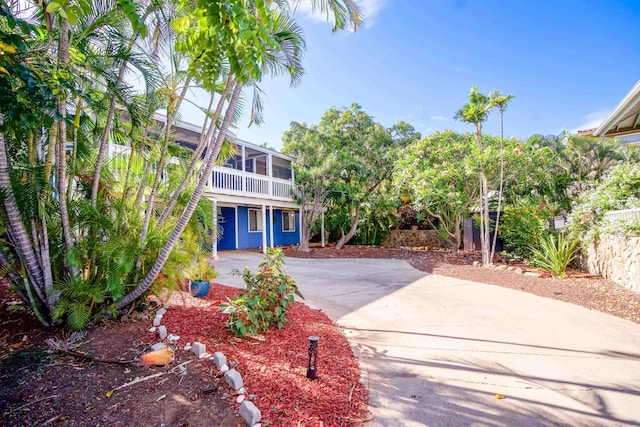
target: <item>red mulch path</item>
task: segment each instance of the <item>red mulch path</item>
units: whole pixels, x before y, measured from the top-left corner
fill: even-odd
[[[367,418],[367,392],[359,381],[360,371],[351,349],[340,328],[318,310],[314,310],[301,303],[295,303],[288,315],[288,321],[282,330],[273,329],[263,336],[255,338],[236,338],[226,328],[227,315],[221,313],[218,307],[197,308],[174,305],[164,316],[163,323],[171,333],[179,335],[181,345],[197,341],[206,344],[208,353],[222,351],[230,363],[237,363],[236,369],[242,375],[247,395],[262,412],[262,425],[279,426],[353,426],[362,424]],[[312,335],[319,336],[318,379],[313,381],[306,380],[308,339]],[[214,284],[205,299],[214,302],[239,295],[239,289]]]

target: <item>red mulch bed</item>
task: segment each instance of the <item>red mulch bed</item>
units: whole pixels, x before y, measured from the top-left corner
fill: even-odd
[[[175,305],[164,315],[163,323],[171,333],[179,335],[181,345],[197,341],[206,344],[208,352],[222,351],[231,363],[237,363],[236,368],[242,375],[247,394],[262,412],[262,425],[281,426],[350,426],[361,425],[367,418],[367,392],[359,381],[360,371],[351,349],[341,329],[318,310],[314,310],[301,303],[295,303],[288,316],[288,321],[282,330],[273,329],[263,336],[255,338],[236,338],[226,328],[227,315],[221,313],[217,306],[198,308]],[[318,379],[313,381],[306,379],[308,339],[311,335],[319,336]],[[240,290],[215,283],[205,299],[211,302],[237,296]]]

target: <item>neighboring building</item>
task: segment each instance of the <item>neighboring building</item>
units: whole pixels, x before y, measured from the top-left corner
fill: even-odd
[[[203,196],[213,201],[214,211],[214,221],[221,225],[223,232],[213,252],[215,258],[218,249],[223,250],[262,248],[265,252],[267,247],[300,244],[300,207],[292,197],[295,186],[292,157],[235,138],[235,155],[229,158],[223,166],[215,166],[209,179]],[[173,136],[178,144],[194,149],[199,139],[201,128],[183,121],[174,128]],[[121,152],[130,148],[111,145],[110,153]],[[165,119],[159,115],[155,118],[161,122]]]
[[[640,80],[635,85],[605,119],[600,126],[589,133],[598,137],[617,137],[627,143],[634,145],[640,145]]]

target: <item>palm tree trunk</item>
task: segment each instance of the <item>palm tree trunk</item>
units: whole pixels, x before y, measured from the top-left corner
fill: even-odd
[[[187,225],[197,207],[199,201],[203,193],[221,147],[224,141],[243,86],[241,83],[237,83],[234,89],[219,132],[205,168],[199,179],[193,194],[179,219],[168,240],[160,251],[156,260],[146,276],[140,284],[131,292],[115,303],[115,308],[120,309],[130,304],[142,295],[152,284],[162,269],[173,249]]]
[[[209,131],[205,133],[203,128],[198,146],[194,153],[190,164],[183,179],[165,207],[158,222],[159,228],[163,225],[171,213],[180,195],[193,175],[199,160],[205,147],[210,146],[213,138],[215,134],[216,124],[219,117],[222,112],[222,109],[232,85],[233,79],[229,76],[225,87],[213,116],[209,127]],[[212,95],[208,110],[210,110],[213,100],[213,95]],[[205,118],[205,126],[207,121]]]
[[[501,105],[499,108],[500,116],[500,165],[499,188],[497,209],[496,216],[496,220],[495,224],[493,241],[490,255],[489,262],[492,263],[495,254],[497,238],[498,238],[498,230],[500,218],[502,200],[503,196],[504,172],[504,157],[503,134],[503,115],[504,109]]]
[[[44,167],[44,181],[48,182],[50,177],[53,166],[53,162],[56,150],[56,144],[58,132],[58,126],[52,126],[49,133],[49,142],[48,144]]]
[[[57,111],[61,118],[58,123],[57,176],[58,192],[63,236],[66,247],[67,253],[72,252],[74,247],[72,236],[67,203],[66,190],[66,123],[65,119],[66,115],[66,109],[65,94],[59,94],[57,97]],[[61,17],[60,31],[58,49],[58,66],[68,63],[68,59],[69,44],[68,35],[69,31],[68,22],[65,18]],[[69,266],[73,276],[77,276],[77,268],[74,266]]]
[[[489,212],[488,189],[487,180],[486,176],[483,171],[481,178],[482,182],[484,199],[482,207],[483,211],[483,224],[484,242],[482,246],[482,254],[483,264],[490,264],[489,256],[490,236],[490,221]]]
[[[143,155],[146,144],[148,137],[149,123],[147,122],[145,127],[145,131],[142,137],[142,140],[138,148],[139,151],[138,154],[143,160],[143,170],[142,170],[140,183],[138,186],[136,197],[134,203],[134,210],[139,211],[144,197],[145,188],[146,186],[145,181],[150,169],[150,162],[144,159]]]
[[[487,264],[489,260],[488,253],[488,244],[487,240],[488,232],[488,211],[487,186],[486,177],[484,171],[484,165],[481,165],[480,178],[479,176],[480,186],[479,192],[480,194],[479,202],[480,212],[480,237],[481,245],[482,263]],[[483,153],[482,132],[482,126],[481,122],[476,122],[476,130],[475,137],[481,158]]]
[[[96,206],[102,167],[106,159],[108,143],[108,137],[111,131],[115,114],[117,96],[114,94],[111,99],[105,126],[99,142],[99,150],[94,170],[94,175],[92,184],[91,199],[91,206],[95,208]],[[128,61],[123,60],[120,67],[117,79],[115,84],[116,88],[122,82]],[[136,37],[134,34],[129,45],[129,52]]]
[[[0,132],[0,191],[4,194],[3,202],[9,223],[10,236],[31,282],[24,285],[27,286],[33,286],[40,301],[46,304],[47,300],[46,293],[44,275],[28,233],[17,206],[15,195],[10,181],[9,170],[9,158],[5,141],[4,134]],[[3,116],[0,112],[0,125],[3,125]]]
[[[170,137],[170,132],[173,126],[175,114],[179,110],[181,102],[185,98],[189,85],[191,77],[188,77],[177,100],[170,100],[167,112],[167,119],[164,127],[163,140],[163,145],[160,159],[159,161],[150,193],[140,238],[140,242],[143,249],[145,245],[145,241],[147,236],[151,218],[153,212],[155,201],[155,197],[165,165]]]

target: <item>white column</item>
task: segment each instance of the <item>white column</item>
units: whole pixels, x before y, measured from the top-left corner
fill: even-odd
[[[266,220],[266,206],[264,203],[261,208],[262,208],[262,241],[263,253],[265,253],[266,255],[267,249],[267,230],[266,225],[267,227]]]
[[[217,199],[214,198],[212,201],[213,203],[213,228],[212,239],[213,237],[212,246],[212,259],[218,259],[217,245],[218,243],[218,212]]]
[[[244,193],[246,190],[246,176],[244,176],[246,159],[245,157],[246,155],[246,150],[244,145],[242,145],[241,148],[241,160],[242,164],[241,165],[241,169],[243,173],[243,175],[241,179],[241,191]]]
[[[302,240],[302,229],[304,225],[303,209],[302,205],[299,209],[299,228],[298,232],[299,236],[299,242],[303,241]]]
[[[239,248],[239,235],[238,237],[239,232],[238,217],[238,207],[236,206],[234,207],[235,217],[235,249],[238,250]]]
[[[270,240],[270,247],[274,248],[274,238],[273,219],[273,205],[270,205],[269,210],[269,220]]]
[[[272,158],[272,154],[268,152],[267,157],[267,165],[268,187],[268,193],[269,197],[273,197],[273,175]]]
[[[325,219],[324,210],[323,208],[321,215],[321,244],[322,248],[325,248]]]

